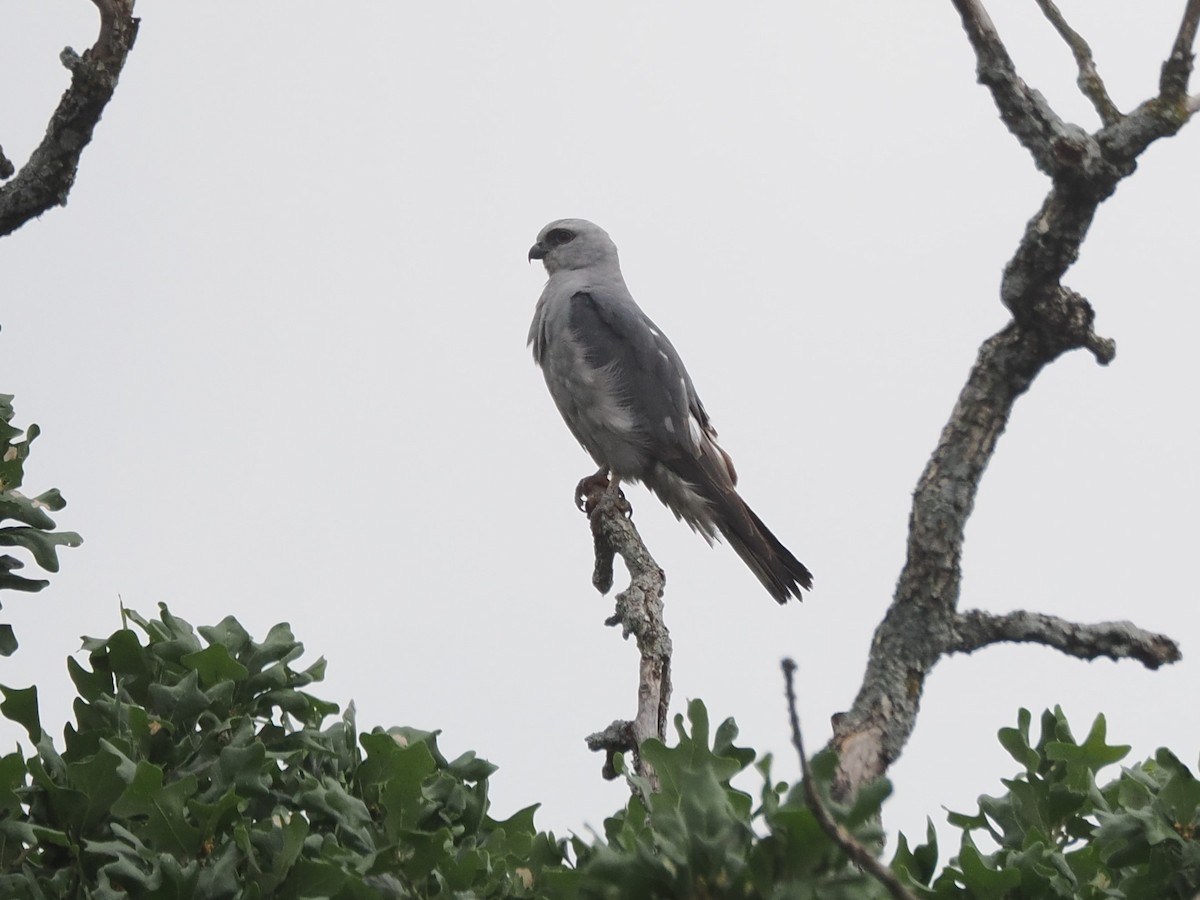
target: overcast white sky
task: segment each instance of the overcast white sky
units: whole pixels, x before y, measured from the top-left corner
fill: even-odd
[[[160,601],[196,625],[234,614],[258,637],[281,619],[330,667],[319,696],[358,703],[359,724],[441,728],[447,754],[473,749],[501,766],[492,785],[496,816],[540,800],[539,825],[561,833],[596,826],[627,799],[624,786],[603,782],[583,736],[633,712],[637,651],[602,624],[612,605],[590,588],[591,536],[570,495],[591,464],[564,427],[524,344],[544,273],[525,256],[540,226],[563,215],[594,219],[614,236],[632,292],[678,347],[740,473],[744,497],[817,576],[805,604],[778,608],[727,546],[710,550],[639,487],[630,492],[640,528],[669,577],[666,610],[674,641],[675,710],[699,696],[716,719],[735,715],[745,743],[776,754],[778,776],[794,779],[778,663],[787,654],[800,661],[807,740],[818,747],[858,689],[869,642],[901,568],[910,494],[982,340],[1007,321],[997,296],[1000,272],[1047,185],[998,119],[950,2],[512,4],[141,0],[142,33],[66,207],[0,241],[0,390],[16,395],[18,424],[43,426],[26,476],[31,493],[57,485],[70,502],[57,522],[86,536],[44,593],[1,597],[22,649],[0,664],[3,683],[40,685],[45,723],[59,734],[73,696],[64,663],[80,638],[119,628],[118,599],[150,616]],[[981,491],[964,556],[963,608],[1027,608],[1088,621],[1129,618],[1180,640],[1186,661],[1156,674],[1133,663],[1081,663],[1042,648],[1002,647],[944,661],[930,679],[916,733],[898,766],[886,824],[918,838],[942,806],[965,810],[1015,769],[994,738],[1020,708],[1062,704],[1081,733],[1099,710],[1139,758],[1164,745],[1197,760],[1197,598],[1196,240],[1200,125],[1146,153],[1139,172],[1103,208],[1068,283],[1090,298],[1119,355],[1107,370],[1079,352],[1056,363],[1020,402]],[[95,40],[96,12],[88,0],[5,0],[0,43],[0,144],[19,165],[36,143],[68,78],[57,53]],[[1184,4],[1063,1],[1069,20],[1090,40],[1116,102],[1128,109],[1152,93]],[[1033,4],[993,1],[993,14],[1024,75],[1064,114],[1092,129],[1097,122],[1075,89],[1073,59]]]

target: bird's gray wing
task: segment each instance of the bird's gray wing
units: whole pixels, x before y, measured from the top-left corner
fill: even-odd
[[[711,542],[720,531],[777,601],[782,603],[813,583],[808,569],[778,540],[736,492],[736,472],[728,455],[716,442],[716,433],[674,346],[632,300],[590,291],[573,294],[570,303],[569,326],[591,365],[611,374],[636,427],[630,440],[642,440],[642,468],[631,475],[643,481],[674,513]]]
[[[606,295],[600,290],[576,292],[570,299],[568,323],[575,338],[583,348],[590,364],[611,373],[621,394],[621,400],[634,418],[639,437],[652,455],[659,457],[684,452],[694,455],[699,452],[697,432],[711,427],[684,365],[673,345],[649,317],[630,299]]]
[[[736,475],[728,455],[717,445],[712,427],[680,357],[670,341],[632,300],[591,290],[571,296],[569,324],[591,367],[610,374],[625,410],[629,411],[634,428],[627,438],[628,445],[636,444],[638,465],[634,471],[613,468],[619,476],[643,481],[676,515],[712,543],[721,527],[721,509],[728,494],[736,495]]]

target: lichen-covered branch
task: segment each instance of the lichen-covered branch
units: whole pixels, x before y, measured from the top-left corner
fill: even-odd
[[[1080,624],[1054,616],[1028,611],[1019,611],[998,615],[979,610],[972,610],[956,616],[954,624],[955,639],[947,647],[947,652],[970,653],[983,647],[1002,642],[1037,643],[1059,650],[1065,654],[1089,660],[1105,657],[1115,660],[1126,658],[1137,660],[1152,670],[1181,659],[1179,646],[1167,636],[1146,631],[1126,621]]]
[[[1017,74],[1015,66],[981,0],[951,0],[962,18],[963,26],[976,53],[978,81],[990,89],[1007,127],[1031,153],[1039,169],[1052,176],[1057,167],[1052,147],[1055,137],[1063,132],[1064,124],[1040,93],[1028,87]]]
[[[81,56],[68,47],[59,57],[72,74],[71,83],[50,120],[45,137],[10,182],[0,187],[0,237],[9,234],[28,221],[54,206],[64,205],[75,178],[80,157],[116,87],[121,72],[136,37],[138,20],[132,17],[134,0],[92,0],[100,11],[101,23],[96,44]],[[10,176],[16,168],[0,155],[0,175],[7,171]]]
[[[1086,40],[1068,24],[1053,0],[1036,0],[1041,10],[1070,48],[1075,59],[1079,72],[1077,84],[1085,97],[1090,101],[1105,125],[1120,121],[1121,113],[1111,99],[1096,67],[1090,46]]]
[[[640,654],[637,713],[632,722],[617,721],[587,740],[590,749],[606,752],[605,777],[615,777],[612,759],[615,753],[629,750],[635,753],[635,770],[656,785],[654,772],[638,751],[643,741],[651,737],[665,741],[671,691],[671,639],[663,619],[663,594],[666,576],[650,554],[631,519],[631,508],[617,487],[585,479],[580,486],[580,494],[589,517],[595,545],[596,564],[593,583],[602,594],[611,588],[614,555],[620,555],[631,575],[630,585],[617,595],[615,613],[605,623],[611,626],[621,625],[623,637],[634,636]]]
[[[1188,0],[1170,55],[1163,65],[1160,81],[1160,96],[1171,102],[1182,102],[1187,95],[1188,85],[1194,62],[1193,48],[1200,19],[1200,0]]]
[[[1001,278],[1000,299],[1013,315],[1009,324],[985,341],[913,495],[906,560],[891,604],[874,637],[863,682],[851,709],[835,718],[832,745],[840,753],[835,789],[842,796],[884,773],[901,752],[914,728],[926,677],[944,654],[974,650],[999,641],[1036,642],[1085,659],[1100,656],[1135,659],[1152,668],[1179,659],[1179,649],[1170,639],[1126,625],[1079,625],[1032,613],[992,616],[981,612],[957,613],[962,584],[960,563],[964,532],[981,480],[1015,404],[1044,367],[1069,350],[1086,349],[1104,366],[1115,357],[1115,343],[1094,333],[1094,312],[1089,302],[1060,281],[1076,259],[1099,206],[1136,167],[1138,155],[1153,141],[1176,133],[1188,119],[1181,101],[1168,102],[1166,77],[1162,94],[1090,134],[1078,125],[1064,122],[1020,77],[981,0],[952,0],[975,52],[979,81],[988,88],[1007,128],[1031,154],[1037,167],[1051,176],[1052,184],[1038,212],[1029,222]],[[1167,66],[1173,72],[1170,90],[1185,99],[1200,0],[1191,0]]]

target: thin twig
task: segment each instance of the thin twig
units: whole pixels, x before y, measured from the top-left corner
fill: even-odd
[[[887,889],[896,900],[917,900],[891,869],[885,865],[840,824],[834,821],[821,800],[811,773],[808,758],[804,748],[797,710],[797,704],[794,685],[794,675],[798,665],[791,659],[786,657],[781,664],[785,679],[786,694],[793,742],[799,757],[805,797],[808,805],[822,830],[851,860]]]
[[[1121,113],[1111,99],[1095,65],[1091,48],[1086,40],[1068,24],[1052,0],[1036,0],[1039,7],[1072,51],[1079,70],[1077,83],[1082,93],[1090,101],[1105,125],[1113,124],[1121,119]]]

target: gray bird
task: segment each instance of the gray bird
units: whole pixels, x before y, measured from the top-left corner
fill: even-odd
[[[596,478],[612,476],[614,486],[622,481],[643,482],[676,515],[711,544],[720,532],[779,603],[813,586],[811,573],[769,530],[736,492],[737,476],[730,456],[716,443],[717,435],[674,346],[632,298],[621,273],[616,246],[603,229],[583,219],[561,219],[544,226],[527,258],[542,260],[549,278],[537,304],[528,339],[536,363],[541,367],[550,393],[571,432],[600,468]]]

